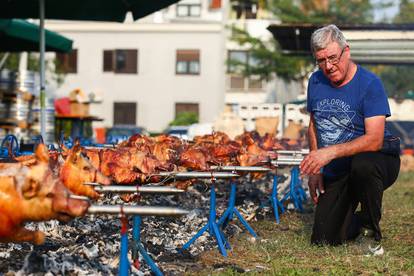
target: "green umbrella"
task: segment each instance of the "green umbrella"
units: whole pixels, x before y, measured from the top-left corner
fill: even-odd
[[[24,20],[16,19],[0,19],[0,51],[9,52],[38,51],[39,51],[39,35],[40,31],[38,25],[30,23]],[[45,31],[46,47],[46,51],[61,52],[70,52],[72,49],[72,45],[73,41],[57,33],[47,30]]]
[[[159,10],[179,1],[180,0],[4,0],[0,2],[0,18],[40,18],[40,87],[41,119],[41,133],[44,137],[46,132],[45,127],[46,116],[45,113],[45,63],[44,59],[45,45],[44,22],[44,18],[53,19],[80,20],[93,21],[110,21],[123,22],[127,12],[132,12],[133,18],[136,20],[158,10]]]

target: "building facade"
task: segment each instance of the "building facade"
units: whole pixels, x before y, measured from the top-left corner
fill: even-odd
[[[67,96],[70,91],[79,88],[102,103],[90,105],[90,113],[104,119],[102,123],[95,123],[95,125],[108,127],[117,124],[133,124],[145,127],[150,131],[159,132],[166,128],[178,113],[185,111],[197,112],[201,123],[213,122],[226,104],[237,105],[241,103],[262,103],[269,100],[267,84],[254,76],[247,78],[230,71],[226,63],[227,58],[242,59],[249,63],[249,53],[230,40],[229,26],[234,23],[258,36],[273,37],[266,29],[270,21],[260,19],[260,9],[254,1],[247,5],[239,5],[237,1],[219,0],[183,0],[178,3],[135,22],[127,18],[123,24],[118,23],[47,21],[46,27],[73,39],[75,51],[68,57],[60,57],[61,62],[65,65],[67,74],[62,85],[57,88],[55,97]]]

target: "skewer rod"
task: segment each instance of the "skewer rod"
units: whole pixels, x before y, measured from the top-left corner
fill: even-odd
[[[184,179],[189,178],[217,178],[215,179],[222,178],[230,178],[239,177],[239,175],[234,173],[224,172],[160,172],[158,175],[167,177],[168,176],[176,178]]]
[[[133,206],[111,205],[91,205],[88,209],[88,214],[119,214],[123,213],[129,215],[152,216],[178,216],[185,215],[190,212],[181,208],[172,207],[154,206]]]
[[[140,186],[115,185],[113,185],[105,186],[101,185],[97,185],[92,188],[94,188],[96,192],[103,193],[107,193],[111,192],[118,193],[156,193],[169,194],[180,193],[184,192],[184,190],[175,188],[176,187],[162,186],[154,186],[150,185]]]
[[[244,172],[267,172],[271,170],[268,168],[257,166],[211,166],[210,169],[219,171]]]
[[[271,161],[271,164],[275,166],[290,165],[300,165],[301,161],[302,160],[289,160],[291,161],[285,160],[286,161],[273,160],[275,161]]]
[[[281,155],[304,155],[309,154],[309,149],[303,149],[299,151],[295,150],[277,150],[276,152]]]

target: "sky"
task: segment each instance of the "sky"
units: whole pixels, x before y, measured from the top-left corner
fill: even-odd
[[[375,12],[374,13],[374,18],[375,22],[383,21],[384,16],[385,17],[389,19],[393,17],[397,14],[399,10],[398,5],[399,5],[399,1],[397,0],[390,0],[392,3],[392,7],[385,9],[378,10]],[[384,0],[371,0],[371,2],[375,4],[376,3],[384,2]]]

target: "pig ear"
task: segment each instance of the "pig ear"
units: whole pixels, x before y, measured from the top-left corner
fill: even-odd
[[[40,161],[44,162],[48,162],[49,161],[49,157],[48,150],[45,145],[46,144],[39,144],[36,149],[35,154],[36,158]]]
[[[26,178],[23,186],[22,187],[22,193],[24,197],[25,198],[27,199],[32,198],[37,195],[38,192],[40,188],[40,183],[30,178]]]

